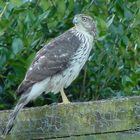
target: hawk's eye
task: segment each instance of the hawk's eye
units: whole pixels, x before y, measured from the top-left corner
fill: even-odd
[[[86,22],[87,20],[87,18],[86,17],[82,17],[82,21]]]

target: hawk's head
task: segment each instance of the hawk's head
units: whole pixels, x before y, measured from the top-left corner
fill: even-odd
[[[89,32],[90,34],[95,35],[96,31],[96,28],[95,23],[92,17],[88,16],[84,14],[79,14],[75,15],[75,16],[73,20],[73,22],[78,30],[83,31]]]

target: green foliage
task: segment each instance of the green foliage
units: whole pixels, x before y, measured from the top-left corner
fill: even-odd
[[[82,71],[77,79],[66,91],[71,101],[85,101],[119,96],[136,95],[140,95],[140,41],[139,37],[140,29],[140,0],[124,0],[126,1],[118,0],[82,0],[84,1],[76,0],[32,0],[31,2],[27,0],[18,1],[14,0],[10,0],[7,2],[3,1],[0,1],[0,109],[12,108],[17,98],[15,94],[15,90],[24,77],[25,73],[37,51],[46,43],[53,38],[57,36],[73,26],[72,21],[73,16],[78,13],[85,13],[91,15],[95,20],[97,22],[98,34],[95,45],[91,54],[90,60]],[[59,94],[57,95],[49,94],[44,96],[40,96],[32,105],[42,105],[48,103],[57,102],[61,99]]]

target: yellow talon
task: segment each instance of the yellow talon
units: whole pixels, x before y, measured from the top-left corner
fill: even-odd
[[[62,88],[61,93],[63,104],[69,104],[70,102],[67,97],[64,91],[64,88],[63,90]]]

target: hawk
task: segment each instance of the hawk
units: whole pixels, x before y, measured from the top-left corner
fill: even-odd
[[[6,135],[11,129],[13,127],[14,121],[16,118],[21,109],[30,101],[35,99],[36,98],[44,92],[46,93],[51,92],[55,94],[59,92],[60,92],[62,97],[63,103],[68,103],[69,101],[66,96],[64,92],[64,88],[66,88],[75,80],[88,58],[93,45],[93,43],[96,33],[96,27],[93,18],[84,14],[79,14],[74,16],[73,22],[75,26],[65,32],[61,35],[55,38],[46,45],[40,50],[37,53],[33,61],[26,74],[24,79],[17,89],[16,93],[21,96],[15,108],[11,114],[10,115],[9,120],[6,127],[3,132],[3,135]]]

